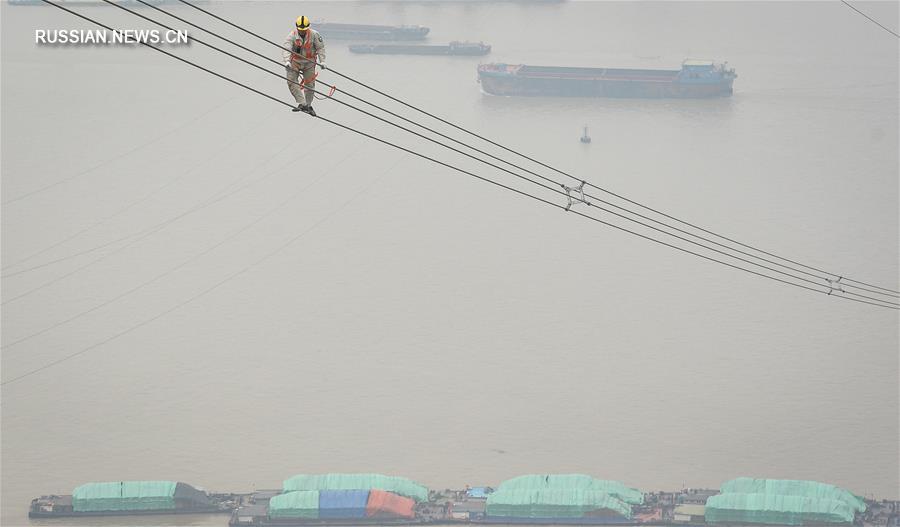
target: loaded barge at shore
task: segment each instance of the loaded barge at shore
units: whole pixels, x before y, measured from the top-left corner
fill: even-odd
[[[645,493],[613,480],[603,480],[580,474],[534,474],[508,479],[496,487],[468,487],[464,490],[432,491],[410,479],[373,474],[301,474],[285,480],[280,489],[241,494],[214,494],[172,481],[147,481],[92,483],[76,488],[71,496],[43,496],[32,501],[29,518],[61,518],[120,515],[230,513],[229,527],[367,527],[445,524],[492,525],[605,525],[709,527],[761,526],[782,527],[900,527],[900,502],[865,500],[839,487],[811,481],[739,478],[723,483],[719,489],[689,489],[676,492]]]
[[[679,70],[659,70],[604,68],[591,68],[495,64],[486,64],[478,66],[478,78],[484,91],[489,94],[505,96],[552,96],[585,97],[652,98],[704,98],[730,96],[733,92],[733,82],[737,76],[733,68],[711,61],[685,60]]]
[[[107,516],[231,513],[237,505],[239,496],[225,494],[209,494],[185,483],[170,481],[124,481],[116,482],[90,483],[77,487],[71,495],[48,495],[33,499],[29,509],[29,518],[61,518]]]
[[[349,45],[350,52],[364,54],[416,55],[484,56],[490,52],[491,46],[487,44],[455,41],[445,45],[415,45],[381,44],[375,45],[369,44]]]
[[[412,26],[393,26],[339,23],[314,22],[312,26],[326,38],[340,40],[371,40],[394,41],[424,40],[429,32],[430,28],[416,25]]]

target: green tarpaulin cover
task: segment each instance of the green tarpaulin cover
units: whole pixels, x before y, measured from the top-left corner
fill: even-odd
[[[73,492],[73,510],[79,512],[114,511],[149,510],[175,509],[175,503],[174,496],[177,483],[172,481],[124,481],[120,482],[106,482],[90,483],[77,487]]]
[[[577,489],[500,489],[487,496],[486,512],[487,516],[505,516],[535,518],[570,518],[583,517],[588,512],[606,509],[627,518],[632,516],[631,507],[621,500],[601,491]]]
[[[725,482],[721,486],[722,493],[771,494],[798,496],[820,499],[831,499],[845,502],[853,511],[863,512],[867,509],[864,501],[847,490],[836,486],[813,481],[797,480],[765,479],[742,477]]]
[[[319,519],[319,492],[316,490],[308,490],[306,491],[294,491],[272,497],[269,502],[269,516],[272,518],[294,518]]]
[[[310,475],[301,474],[292,477],[284,481],[283,490],[287,492],[301,490],[360,490],[377,489],[391,492],[408,497],[420,502],[428,500],[428,489],[421,485],[407,478],[388,476],[377,474],[332,474]]]
[[[821,499],[779,494],[745,493],[727,493],[710,497],[707,501],[705,518],[707,523],[758,523],[778,525],[793,525],[835,523],[852,523],[854,519],[854,510],[844,501],[829,499]]]
[[[583,474],[531,474],[521,476],[504,481],[499,485],[497,490],[530,489],[571,489],[592,490],[604,492],[630,504],[643,504],[643,493],[636,489],[628,487],[617,481],[597,479]]]

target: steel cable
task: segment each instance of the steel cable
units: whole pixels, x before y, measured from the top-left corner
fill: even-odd
[[[439,145],[470,158],[535,184],[539,186],[562,195],[568,195],[568,191],[564,192],[533,180],[525,176],[516,173],[472,155],[429,137],[423,135],[410,129],[373,114],[353,105],[334,98],[329,94],[327,96],[336,102],[369,116]],[[830,284],[823,284],[777,269],[730,254],[714,248],[709,247],[700,243],[671,233],[620,214],[605,208],[597,206],[598,209],[612,214],[642,226],[648,228],[701,247],[751,265],[755,265],[767,270],[777,273],[818,286],[830,287]],[[192,40],[212,49],[276,77],[280,79],[286,80],[290,83],[303,87],[303,83],[286,79],[279,74],[265,68],[227,51],[192,36]],[[133,11],[110,0],[102,0],[105,2],[150,22],[157,24],[164,28],[172,30],[173,28],[163,23]],[[243,49],[247,49],[240,45],[232,41],[184,20],[157,7],[146,3],[142,0],[136,0],[154,9],[190,24],[208,33],[240,47]],[[865,299],[883,302],[900,307],[900,304],[844,290],[843,293]],[[565,186],[558,182],[540,175],[541,174],[534,174],[561,187],[565,188]],[[826,278],[799,271],[823,280],[828,281]],[[729,247],[728,249],[740,253],[747,254],[749,253],[735,249]],[[316,93],[320,94],[322,93],[312,88],[306,87],[304,88]],[[756,256],[750,255],[752,257],[768,262],[773,263],[768,260]],[[668,225],[661,222],[657,222],[679,231],[686,232]],[[649,219],[647,217],[631,211],[627,212]],[[866,289],[866,291],[878,294],[884,294],[879,292]],[[621,208],[606,201],[600,200],[605,203]],[[259,56],[259,54],[249,49],[247,50]],[[263,57],[268,60],[280,64],[267,57]],[[388,112],[395,116],[392,112]]]
[[[277,168],[230,190],[227,189],[235,184],[233,183],[226,185],[223,189],[223,193],[213,196],[198,204],[178,214],[139,232],[110,241],[89,249],[43,264],[11,274],[18,274],[63,261],[104,248],[122,241],[131,240],[130,242],[91,261],[86,264],[11,298],[4,299],[0,305],[6,305],[78,273],[111,256],[163,230],[168,226],[184,218],[222,201],[229,197],[278,173],[283,169],[289,166],[302,156],[302,152]],[[339,131],[314,144],[313,149],[323,146],[344,132]],[[288,143],[273,155],[278,155],[292,146],[292,141]],[[238,182],[245,178],[239,178]]]
[[[198,299],[238,276],[267,260],[328,219],[324,218],[308,229],[299,233],[277,248],[253,263],[217,282],[196,295],[106,339],[18,376],[0,383],[4,385],[17,381],[76,357],[148,324]],[[568,210],[560,205],[454,166],[335,121],[319,117],[324,121],[390,146],[484,181],[532,198],[557,208]],[[666,246],[763,277],[797,287],[820,293],[827,292],[784,280],[751,270],[679,247],[574,210],[570,211],[583,217]],[[217,77],[242,87],[285,106],[294,107],[287,103],[228,77],[161,49],[142,42],[146,46]],[[42,1],[90,22],[112,31],[110,27],[83,15],[47,0]],[[835,294],[834,296],[857,302],[884,307],[884,303],[869,302]]]
[[[585,185],[647,210],[705,233],[758,252],[817,272],[829,275],[837,279],[877,289],[893,296],[900,295],[900,291],[883,287],[873,284],[848,278],[840,274],[827,271],[760,249],[678,218],[604,188],[552,166],[483,136],[391,95],[328,66],[327,71],[385,97],[404,106],[511,153],[579,182],[585,181]],[[186,5],[280,49],[287,50],[283,46],[260,35],[196,5],[187,0],[178,0]]]
[[[795,272],[816,278],[824,282],[816,285],[826,285],[829,280],[828,277],[819,275],[780,263],[722,243],[688,231],[618,205],[586,192],[586,197],[609,206],[674,230],[681,233],[727,249],[734,252],[791,270]],[[366,100],[326,82],[317,79],[318,82],[330,88],[332,92],[339,92],[397,118],[475,151],[510,166],[554,184],[562,186],[560,182],[547,177],[454,138],[427,126],[407,118],[376,104]],[[195,28],[274,64],[278,66],[283,66],[281,63],[271,58],[219,34],[203,27],[143,0],[135,0],[148,7],[191,26]],[[894,297],[898,295],[871,289],[866,287],[849,285],[845,284],[846,287],[850,287],[874,294]],[[163,27],[172,28],[130,10],[109,0],[104,1],[129,12],[146,20],[159,24]],[[333,98],[331,92],[321,99]],[[738,259],[756,265],[760,265],[740,258]],[[303,84],[288,80],[288,82],[298,85]],[[316,94],[322,94],[318,91],[311,90]],[[332,99],[337,102],[344,103],[338,99]],[[350,107],[358,111],[362,111],[355,107]],[[773,270],[766,266],[760,266],[768,269]],[[496,168],[500,168],[495,165],[489,164]],[[670,235],[671,233],[660,231]],[[258,65],[253,66],[261,69]],[[214,47],[218,51],[222,51]]]
[[[579,215],[601,223],[678,250],[757,275],[797,287],[849,300],[892,309],[897,309],[896,304],[879,299],[873,299],[866,296],[848,292],[838,289],[837,293],[831,288],[826,291],[790,282],[720,260],[659,240],[573,210]],[[521,190],[495,181],[428,156],[372,135],[334,121],[320,117],[322,120],[364,136],[449,168],[503,188],[531,198],[560,209],[569,210],[567,207],[554,203]],[[161,49],[142,42],[145,46],[165,54],[217,77],[242,87],[285,106],[293,108],[292,105],[228,77]],[[47,3],[71,13],[79,17],[111,30],[108,26],[47,0],[41,0]],[[843,295],[852,295],[860,298],[854,298]],[[403,128],[396,124],[388,122],[390,124]],[[739,258],[732,255],[727,255],[732,258]],[[527,180],[529,179],[522,176],[517,176]],[[709,248],[704,246],[707,250],[715,250]],[[860,299],[874,300],[872,302]],[[222,52],[229,55],[234,56],[227,52]],[[819,284],[814,284],[822,287],[826,287]],[[434,139],[426,138],[434,142]],[[215,49],[216,47],[206,44]],[[255,67],[260,67],[251,63]],[[237,57],[240,60],[245,61]]]

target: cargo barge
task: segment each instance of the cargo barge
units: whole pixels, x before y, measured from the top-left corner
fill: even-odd
[[[430,31],[429,27],[417,26],[392,26],[338,23],[318,22],[313,22],[312,27],[328,39],[347,40],[370,40],[393,41],[403,41],[424,40]]]
[[[489,94],[505,96],[601,97],[634,98],[706,98],[730,96],[733,92],[733,82],[737,76],[734,69],[711,61],[685,60],[679,70],[659,70],[541,66],[498,64],[486,64],[478,66],[478,79],[484,91]]]
[[[284,481],[282,488],[243,494],[211,494],[182,483],[159,481],[92,483],[76,488],[71,496],[43,496],[32,501],[30,518],[162,514],[230,513],[229,527],[358,527],[436,525],[532,525],[732,527],[739,526],[774,527],[894,527],[900,524],[900,502],[865,500],[839,487],[811,481],[739,478],[723,483],[719,489],[690,489],[674,492],[644,493],[619,482],[578,474],[533,474],[505,480],[497,487],[468,487],[464,490],[431,491],[409,479],[375,474],[328,474],[320,475],[298,475]]]
[[[71,495],[46,495],[32,500],[29,510],[29,518],[62,518],[108,516],[231,513],[238,504],[239,496],[228,494],[209,494],[185,483],[169,481],[122,481],[116,482],[90,483],[77,487]]]
[[[465,56],[480,56],[487,55],[491,50],[491,46],[483,43],[460,42],[455,41],[445,45],[415,45],[383,44],[374,45],[370,44],[349,45],[350,52],[364,54],[412,55]]]
[[[281,490],[259,491],[244,497],[233,513],[229,523],[230,527],[296,527],[318,526],[339,527],[344,526],[419,525],[446,520],[445,509],[434,504],[427,488],[405,478],[385,476],[378,474],[332,474],[328,475],[297,475],[285,481]]]

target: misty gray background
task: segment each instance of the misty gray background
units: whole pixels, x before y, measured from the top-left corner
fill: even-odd
[[[810,293],[726,268],[554,210],[311,119],[144,48],[37,47],[33,30],[91,26],[50,7],[2,7],[2,196],[2,244],[3,266],[11,273],[135,235],[94,251],[3,280],[2,379],[12,378],[96,344],[90,351],[2,388],[2,524],[24,525],[29,499],[42,493],[67,493],[84,481],[173,478],[218,491],[278,487],[284,478],[298,472],[371,471],[408,476],[432,487],[489,484],[527,472],[584,472],[648,490],[707,486],[738,476],[813,479],[837,484],[863,495],[898,499],[898,318],[894,312]],[[727,60],[739,73],[732,98],[701,100],[523,99],[485,96],[476,82],[476,58],[351,55],[344,42],[330,41],[328,62],[336,68],[619,193],[752,244],[853,278],[898,288],[898,40],[837,2],[559,3],[214,3],[214,10],[280,42],[298,14],[334,21],[428,25],[431,41],[484,40],[495,47],[487,62],[676,68],[687,57]],[[173,49],[289,101],[285,83],[196,46]],[[457,158],[330,102],[317,102],[318,113],[456,162]],[[106,525],[226,524],[224,517],[101,520]],[[111,7],[83,7],[81,11],[118,27],[153,27]],[[896,28],[897,2],[853,4]],[[229,34],[278,59],[279,50],[230,30]],[[170,9],[210,27],[223,28],[186,7]],[[369,94],[326,72],[320,78],[360,95]],[[96,310],[18,344],[13,343],[100,305]],[[461,160],[459,164],[512,184],[504,175]],[[578,143],[583,124],[589,125],[594,144]],[[136,235],[176,217],[150,236]]]

